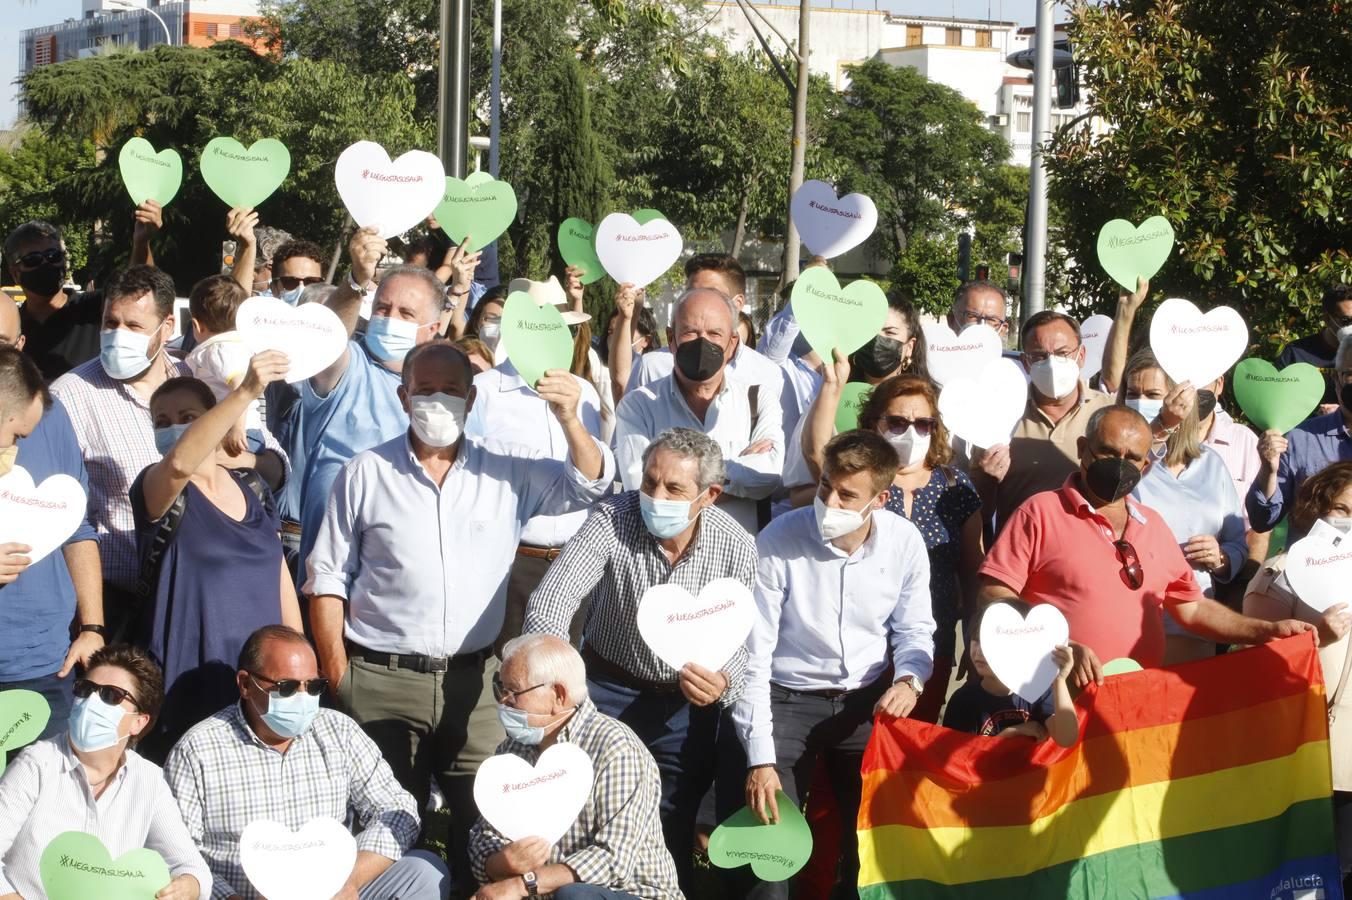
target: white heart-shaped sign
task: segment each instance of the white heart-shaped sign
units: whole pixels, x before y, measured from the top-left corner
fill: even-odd
[[[1288,548],[1285,571],[1291,587],[1303,604],[1320,613],[1339,603],[1352,602],[1352,538],[1321,520],[1317,520],[1308,534]]]
[[[661,277],[679,258],[683,248],[683,240],[675,225],[664,219],[653,219],[642,226],[628,213],[612,213],[604,218],[595,230],[595,245],[597,257],[609,275],[618,283],[631,283],[637,288],[642,288]]]
[[[445,173],[440,160],[433,154],[419,150],[410,150],[391,162],[383,146],[370,141],[359,141],[346,148],[339,156],[335,168],[335,181],[338,192],[354,221],[361,227],[376,226],[382,239],[405,233],[430,215],[442,198],[445,185]]]
[[[1068,623],[1059,609],[1049,604],[1040,604],[1033,607],[1026,618],[1008,604],[995,603],[985,609],[980,628],[980,649],[988,665],[999,681],[1023,699],[1035,703],[1053,685],[1057,672],[1057,667],[1051,656],[1052,650],[1068,642]]]
[[[277,298],[252,297],[242,303],[236,313],[236,328],[245,345],[253,354],[268,350],[280,350],[288,355],[290,366],[286,378],[287,383],[294,383],[307,379],[329,367],[342,353],[349,340],[344,324],[333,311],[321,303],[309,303],[294,307]]]
[[[833,259],[864,242],[876,230],[877,212],[874,202],[865,194],[853,193],[838,198],[833,186],[819,180],[807,180],[796,191],[791,201],[791,215],[802,241],[813,254]]]
[[[273,900],[331,900],[342,888],[351,873],[357,857],[357,845],[354,837],[342,823],[332,818],[313,818],[294,833],[284,825],[270,820],[255,820],[246,826],[240,837],[240,861],[248,880],[259,893]]]
[[[1155,312],[1150,325],[1150,346],[1164,371],[1176,382],[1190,381],[1195,388],[1203,388],[1225,372],[1244,355],[1249,341],[1249,333],[1243,317],[1231,307],[1219,306],[1204,314],[1188,300],[1173,298],[1164,300]]]
[[[938,407],[943,423],[949,431],[976,447],[989,448],[1009,443],[1013,431],[1026,410],[1028,385],[1022,368],[1011,359],[999,358],[982,366],[977,375],[954,378],[944,385],[940,393]]]
[[[592,760],[586,752],[575,744],[557,743],[543,751],[534,767],[519,756],[508,753],[490,757],[479,766],[474,783],[474,798],[480,814],[502,834],[513,842],[537,835],[552,844],[558,842],[573,824],[590,798],[594,777]]]
[[[755,602],[751,592],[744,584],[733,578],[720,578],[707,583],[696,598],[680,585],[668,584],[655,585],[646,590],[640,601],[636,617],[639,633],[658,658],[677,671],[689,662],[713,671],[720,669],[744,643],[754,623]]]
[[[989,325],[977,324],[966,327],[960,334],[956,334],[945,324],[924,322],[921,327],[927,347],[927,365],[931,379],[942,386],[952,379],[980,372],[986,364],[1001,357],[1002,343],[1000,336]]]
[[[0,543],[22,543],[32,548],[28,555],[32,563],[37,562],[64,544],[78,528],[86,513],[87,497],[78,480],[65,474],[52,475],[35,487],[28,470],[16,465],[0,481]]]
[[[1086,351],[1084,364],[1081,369],[1082,378],[1090,379],[1100,371],[1109,333],[1113,324],[1113,318],[1102,314],[1096,314],[1081,322],[1081,341]]]

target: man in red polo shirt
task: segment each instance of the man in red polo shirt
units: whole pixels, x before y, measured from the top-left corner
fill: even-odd
[[[1165,647],[1162,612],[1165,605],[1184,629],[1221,643],[1256,644],[1313,629],[1299,620],[1269,622],[1243,616],[1203,595],[1169,527],[1156,512],[1127,497],[1149,465],[1152,436],[1148,423],[1139,413],[1124,406],[1109,406],[1094,412],[1078,442],[1079,468],[1059,489],[1035,494],[1014,512],[979,570],[982,578],[979,600],[983,604],[1019,597],[1031,604],[1050,603],[1064,612],[1077,662],[1072,678],[1076,688],[1101,679],[1100,662],[1128,656],[1144,667],[1161,666]]]

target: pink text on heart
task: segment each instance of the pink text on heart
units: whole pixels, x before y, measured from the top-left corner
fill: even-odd
[[[694,621],[726,610],[731,608],[735,605],[733,601],[729,600],[719,604],[702,610],[685,613],[675,613],[669,614],[666,618],[666,622],[670,624],[677,622]]]
[[[562,769],[541,775],[524,782],[514,783],[505,783],[502,788],[504,794],[525,789],[559,779],[565,776],[566,772]]]
[[[51,501],[36,497],[17,495],[7,490],[0,493],[0,499],[21,505],[46,509],[66,509],[68,504],[63,501]]]
[[[252,320],[253,327],[298,327],[323,332],[331,331],[331,326],[324,323],[308,321],[301,319],[260,316]]]
[[[388,173],[374,172],[368,169],[363,169],[361,178],[379,181],[397,183],[420,183],[424,180],[422,175],[404,175],[392,173]]]
[[[1229,333],[1231,329],[1229,325],[1204,324],[1188,327],[1175,324],[1170,326],[1171,333],[1178,334],[1194,334],[1199,332],[1222,333]]]
[[[1352,552],[1347,552],[1320,559],[1307,556],[1305,562],[1307,566],[1322,566],[1345,560],[1352,559]]]
[[[860,214],[846,211],[835,208],[822,205],[814,201],[809,201],[809,207],[841,217],[855,219],[863,219]]]
[[[1041,625],[1026,625],[1019,627],[996,626],[996,633],[1000,635],[1009,635],[1013,636],[1018,635],[1037,634],[1045,631],[1045,627]]]

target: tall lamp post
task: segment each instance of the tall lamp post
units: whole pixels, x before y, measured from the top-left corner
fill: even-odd
[[[464,178],[467,172],[468,156],[468,143],[471,5],[471,0],[441,0],[441,36],[438,105],[439,153],[447,174],[459,178]]]
[[[143,11],[148,13],[156,19],[164,30],[167,44],[171,46],[175,43],[171,33],[164,19],[144,2],[137,2],[137,0],[105,0],[107,5],[119,9],[131,11]]]

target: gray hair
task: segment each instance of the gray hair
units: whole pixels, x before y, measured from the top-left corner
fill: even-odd
[[[688,428],[679,427],[666,430],[644,449],[642,460],[645,469],[652,455],[659,450],[665,450],[687,459],[694,459],[697,463],[697,487],[701,492],[716,484],[722,485],[726,479],[726,465],[719,445],[703,432]]]
[[[275,252],[284,244],[293,240],[292,235],[281,229],[270,226],[260,226],[255,229],[256,249],[255,271],[271,264]]]
[[[16,263],[17,249],[24,244],[50,239],[62,243],[62,237],[59,228],[47,222],[36,220],[21,224],[17,227],[7,236],[4,246],[4,257],[10,263]]]
[[[303,305],[309,303],[324,303],[338,290],[337,285],[326,283],[317,283],[303,287],[297,305]]]
[[[410,277],[422,282],[428,291],[428,302],[439,315],[446,293],[446,285],[439,280],[432,271],[424,267],[400,264],[384,270],[380,277],[373,302],[378,302],[389,283],[398,277]]]
[[[1336,351],[1334,365],[1335,371],[1341,373],[1352,369],[1352,334],[1342,338]]]
[[[507,642],[502,651],[502,662],[504,666],[517,654],[524,654],[527,681],[533,684],[563,685],[570,700],[577,703],[588,696],[586,669],[582,658],[576,649],[562,639],[550,634],[532,633],[522,635]]]
[[[729,312],[731,327],[735,332],[739,317],[739,310],[731,297],[720,290],[711,287],[687,288],[676,298],[673,304],[671,321],[674,325],[679,318],[684,306],[689,299],[698,294],[709,293],[718,296],[725,304]]]

